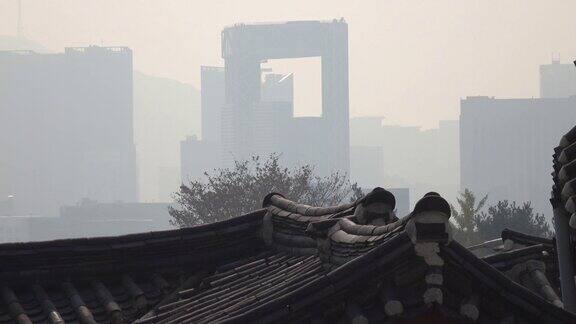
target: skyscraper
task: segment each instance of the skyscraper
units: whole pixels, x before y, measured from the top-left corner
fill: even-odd
[[[133,135],[132,50],[124,47],[104,47],[92,46],[84,48],[66,48],[65,53],[49,54],[39,54],[27,51],[14,51],[0,52],[0,178],[0,193],[2,197],[12,195],[15,202],[15,213],[38,214],[57,214],[59,206],[74,204],[84,197],[104,202],[121,201],[131,202],[137,199],[136,163]]]
[[[182,181],[186,183],[190,180],[202,179],[205,172],[224,166],[223,159],[220,138],[221,131],[225,133],[230,130],[229,123],[233,121],[225,114],[230,110],[224,109],[224,68],[212,67],[202,67],[202,130],[203,138],[199,139],[195,136],[190,136],[180,142]],[[265,75],[265,79],[261,86],[263,100],[256,103],[251,107],[252,117],[249,121],[253,129],[258,129],[258,136],[251,144],[252,152],[264,158],[273,153],[287,153],[292,143],[289,130],[293,127],[293,79],[291,74],[286,75],[270,73]],[[290,164],[292,160],[284,161]]]
[[[422,196],[433,187],[445,197],[451,201],[455,200],[459,186],[457,171],[459,167],[458,138],[458,121],[450,120],[440,120],[438,128],[424,130],[414,126],[383,125],[384,117],[355,117],[350,120],[351,133],[351,176],[353,181],[357,181],[360,185],[369,187],[377,184],[387,187],[409,187],[413,196]],[[381,148],[380,173],[373,170],[375,164],[366,162],[375,158],[365,156],[367,149]],[[372,165],[372,168],[362,167]]]
[[[261,86],[261,101],[268,102],[288,102],[292,103],[294,99],[294,87],[293,82],[294,78],[292,73],[286,74],[269,73],[264,75],[264,80]]]
[[[529,200],[536,211],[551,217],[552,210],[549,203],[552,170],[550,164],[551,156],[559,138],[572,127],[576,118],[576,97],[523,99],[496,99],[492,97],[468,97],[461,100],[460,117],[460,149],[461,189],[470,188],[478,197],[488,194],[490,204],[505,199],[519,203]]]
[[[202,123],[201,127],[202,131],[202,140],[207,142],[220,143],[221,141],[221,112],[225,102],[225,84],[224,80],[225,78],[224,67],[201,66],[201,117]]]
[[[254,116],[263,98],[261,87],[261,62],[268,59],[308,57],[320,56],[322,60],[322,115],[314,130],[301,130],[308,134],[313,133],[317,136],[306,137],[306,140],[326,139],[316,143],[316,156],[305,162],[314,164],[320,174],[336,171],[348,173],[350,164],[349,149],[349,120],[348,77],[348,26],[342,19],[325,22],[315,21],[301,21],[267,24],[238,24],[224,29],[222,33],[222,56],[225,61],[226,103],[222,112],[222,146],[224,162],[229,166],[234,159],[245,159],[254,154],[254,141],[261,135],[253,125]]]

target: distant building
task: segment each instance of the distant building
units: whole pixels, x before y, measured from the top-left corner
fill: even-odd
[[[200,134],[201,119],[200,96],[200,91],[191,85],[167,78],[163,78],[147,75],[134,70],[134,138],[136,146],[139,186],[139,195],[140,201],[151,202],[166,202],[171,201],[171,194],[178,189],[180,181],[180,153],[179,142],[189,134]]]
[[[270,73],[263,76],[264,80],[261,85],[261,101],[253,103],[252,110],[253,117],[251,127],[258,133],[253,139],[252,148],[254,154],[264,157],[274,153],[285,155],[292,146],[297,145],[289,134],[293,134],[294,122],[294,109],[293,74],[278,74]],[[293,161],[284,161],[289,163]]]
[[[293,116],[293,105],[292,101],[262,101],[254,104],[253,109],[253,115],[252,126],[254,130],[258,132],[258,136],[253,137],[252,149],[254,154],[265,158],[271,154],[284,154],[295,144],[292,136],[294,127]]]
[[[199,139],[195,136],[190,136],[180,143],[182,180],[185,184],[190,180],[198,180],[204,177],[204,173],[225,166],[230,166],[233,159],[231,153],[223,150],[220,140],[220,135],[228,136],[233,124],[237,120],[232,115],[238,112],[230,109],[224,102],[224,73],[222,68],[214,67],[202,67],[202,127],[203,138]],[[294,135],[296,124],[293,111],[293,74],[279,74],[269,73],[264,75],[264,80],[261,84],[262,100],[252,104],[250,111],[250,126],[244,129],[256,130],[259,135],[252,139],[250,145],[252,154],[261,156],[265,158],[274,153],[292,157],[282,161],[290,166],[298,163],[303,155],[296,154],[299,147],[298,137]],[[238,141],[247,140],[246,135]],[[317,131],[316,127],[310,131]]]
[[[223,114],[225,102],[225,75],[223,67],[201,66],[201,122],[202,135],[200,140],[196,135],[187,136],[186,139],[180,142],[180,182],[186,184],[190,181],[200,180],[204,178],[204,173],[218,168],[222,166],[221,136],[223,131],[222,124],[225,117]]]
[[[541,65],[540,68],[540,98],[561,98],[576,95],[576,71],[573,64],[562,64],[557,60],[553,60],[551,64]]]
[[[349,153],[348,52],[347,24],[342,20],[334,20],[329,22],[311,21],[251,25],[239,24],[224,29],[222,33],[222,56],[226,62],[225,67],[201,67],[202,90],[202,135],[200,139],[182,141],[181,160],[189,166],[182,165],[182,179],[191,176],[195,178],[206,170],[191,170],[195,167],[206,165],[214,167],[232,167],[235,161],[248,159],[255,155],[266,156],[272,153],[283,155],[283,162],[289,166],[306,164],[313,166],[318,174],[325,175],[336,170],[349,175],[350,161]],[[262,61],[269,59],[303,57],[322,56],[323,102],[322,117],[294,118],[294,91],[292,74],[274,74],[261,68]],[[211,157],[212,147],[217,147],[220,152],[217,164]],[[205,154],[194,152],[193,148],[201,149]]]
[[[0,242],[4,243],[7,242],[25,242],[31,240],[30,229],[30,220],[36,217],[27,215],[19,216],[14,215],[8,216],[0,215]]]
[[[181,184],[181,167],[159,167],[157,172],[158,176],[156,186],[158,193],[156,202],[168,202],[173,201],[173,194],[178,191]]]
[[[458,121],[440,121],[438,128],[425,130],[412,126],[383,125],[384,117],[355,117],[350,120],[351,154],[351,175],[353,181],[364,181],[360,179],[372,179],[371,186],[376,185],[375,181],[379,181],[378,185],[397,187],[410,188],[413,195],[418,197],[424,195],[432,185],[450,201],[455,201],[459,187],[458,171],[459,167]],[[365,171],[375,167],[374,158],[369,160],[361,155],[360,147],[381,147],[381,171]],[[375,175],[382,175],[379,180]]]
[[[10,195],[10,196],[0,198],[0,216],[5,215],[10,215],[14,214],[15,208],[15,201],[14,197]]]
[[[460,155],[459,134],[460,122],[457,120],[440,120],[437,134],[436,151],[436,162],[435,171],[431,172],[437,172],[438,182],[439,180],[438,190],[442,190],[444,195],[451,203],[455,203],[457,194],[460,189]]]
[[[396,200],[396,213],[398,217],[403,217],[407,216],[410,212],[411,208],[410,203],[410,190],[407,188],[385,188],[389,191],[395,196]]]
[[[349,173],[350,162],[349,151],[348,47],[348,26],[343,20],[333,20],[328,22],[312,21],[301,21],[266,24],[239,24],[225,28],[222,32],[222,56],[225,61],[225,95],[226,103],[222,112],[222,154],[224,166],[229,166],[236,160],[246,159],[257,153],[255,144],[262,136],[253,123],[262,107],[260,103],[271,99],[266,90],[269,83],[278,87],[269,89],[274,96],[280,95],[282,101],[290,96],[290,91],[282,90],[281,80],[269,79],[261,86],[261,62],[268,59],[308,57],[320,56],[322,60],[322,113],[321,122],[315,124],[322,127],[305,131],[308,136],[304,142],[292,142],[291,147],[312,146],[307,140],[314,140],[317,148],[321,148],[305,163],[313,164],[319,174],[324,174],[335,171]],[[308,120],[295,126],[298,129],[312,120]],[[293,136],[289,132],[286,137]]]
[[[84,48],[66,48],[65,53],[51,54],[39,54],[28,51],[0,51],[0,152],[0,200],[11,195],[17,201],[14,213],[20,215],[38,214],[46,216],[57,215],[59,206],[73,204],[85,197],[106,202],[119,201],[132,202],[137,200],[137,173],[133,134],[132,51],[124,47],[103,47],[93,46]]]
[[[264,75],[264,80],[261,86],[261,101],[266,102],[286,102],[293,103],[294,97],[294,84],[293,86],[294,79],[292,73],[284,74],[269,73]]]
[[[518,202],[530,201],[537,212],[543,213],[550,218],[552,211],[548,198],[550,194],[551,176],[550,157],[560,137],[573,126],[576,115],[576,97],[531,99],[496,99],[492,97],[469,97],[461,100],[460,117],[460,139],[461,189],[469,188],[479,197],[487,194],[491,203],[506,199]]]
[[[384,181],[384,172],[383,161],[384,155],[382,146],[354,145],[350,147],[350,178],[352,182],[355,182],[363,188],[371,188],[383,185]]]
[[[171,229],[175,227],[170,224],[170,216],[168,212],[169,203],[101,203],[85,199],[74,206],[61,206],[59,216],[24,215],[10,214],[0,214],[0,242],[20,242],[103,236],[111,236]]]
[[[68,232],[65,237],[86,237],[111,236],[171,229],[175,227],[170,224],[170,216],[167,209],[172,205],[168,203],[101,203],[93,201],[85,200],[83,202],[74,206],[62,206],[58,221],[60,225],[68,228]],[[33,228],[32,236],[34,240],[38,240],[44,232],[39,228]]]
[[[204,178],[204,173],[209,172],[220,167],[220,147],[213,142],[208,142],[200,140],[195,136],[188,136],[185,140],[180,142],[181,164],[181,182],[187,185],[189,181],[199,180]]]
[[[201,139],[203,141],[215,143],[219,145],[221,141],[221,112],[225,103],[225,75],[223,67],[201,66],[201,114],[202,126],[201,124],[202,134]]]

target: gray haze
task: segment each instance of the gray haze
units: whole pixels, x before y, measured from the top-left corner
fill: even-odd
[[[551,60],[552,55],[560,55],[564,61],[576,56],[576,2],[568,0],[548,1],[530,0],[442,1],[347,1],[310,1],[298,0],[283,4],[280,11],[277,1],[254,0],[240,1],[190,1],[178,0],[166,2],[125,0],[82,1],[68,0],[36,1],[22,0],[23,35],[54,51],[60,51],[67,46],[87,46],[93,44],[127,46],[134,50],[134,68],[146,74],[174,79],[200,88],[199,65],[223,66],[220,51],[220,33],[225,26],[240,22],[249,22],[328,19],[344,17],[350,26],[350,98],[351,116],[377,115],[385,117],[388,123],[435,128],[439,120],[457,119],[459,99],[471,95],[492,95],[498,97],[538,97],[538,66]],[[17,0],[1,0],[0,5],[0,35],[16,35]],[[296,75],[295,96],[309,88],[297,82],[309,79],[304,69],[293,71]],[[315,90],[301,97],[320,96]],[[318,114],[319,108],[309,107]],[[295,110],[300,112],[297,102]]]
[[[550,217],[549,200],[551,161],[554,144],[575,121],[576,69],[569,63],[576,55],[574,3],[566,1],[550,5],[535,1],[445,1],[424,3],[413,1],[346,1],[292,2],[279,10],[272,1],[156,2],[128,1],[22,1],[22,15],[18,22],[17,0],[0,0],[0,155],[0,214],[12,233],[8,240],[25,240],[46,229],[43,238],[112,234],[168,228],[168,213],[154,214],[166,209],[180,183],[202,178],[205,171],[232,165],[234,160],[280,152],[287,167],[310,163],[321,176],[336,171],[347,174],[365,190],[377,186],[389,188],[401,196],[403,212],[427,191],[437,191],[454,203],[459,191],[470,187],[478,196],[489,195],[491,204],[502,199],[532,202],[536,210]],[[101,226],[90,226],[95,219]]]

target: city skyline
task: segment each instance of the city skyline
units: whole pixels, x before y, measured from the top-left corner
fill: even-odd
[[[449,6],[438,3],[393,2],[389,3],[369,2],[362,6],[342,1],[327,7],[324,2],[288,6],[279,12],[273,4],[259,1],[247,1],[241,5],[221,1],[197,6],[193,3],[174,1],[168,6],[130,2],[101,2],[97,4],[60,1],[45,3],[22,1],[23,35],[42,44],[48,49],[57,51],[66,46],[85,46],[91,44],[122,45],[131,47],[135,54],[135,69],[150,74],[174,79],[200,87],[199,66],[204,65],[223,66],[219,53],[220,31],[226,26],[241,22],[309,20],[343,17],[350,25],[350,100],[351,116],[383,115],[389,124],[418,125],[427,128],[436,127],[438,121],[457,118],[459,100],[469,95],[487,95],[502,98],[538,97],[538,65],[548,63],[559,55],[563,62],[576,55],[575,37],[570,31],[576,29],[576,23],[570,14],[576,10],[576,4],[566,1],[557,2],[555,7],[534,1],[485,2],[481,4],[471,1],[453,3]],[[307,93],[308,86],[298,81],[311,79],[310,66],[316,66],[317,62],[303,64],[290,60],[274,60],[269,63],[279,72],[295,71],[295,113],[303,115],[320,113],[318,107],[300,107],[298,96],[315,97],[320,95],[315,87],[313,93]],[[16,35],[17,0],[0,2],[0,35]],[[443,87],[431,87],[438,81],[442,81]],[[221,10],[231,7],[235,10]]]
[[[348,1],[191,0],[152,1],[0,0],[0,283],[0,322],[37,323],[385,323],[576,323],[576,25],[574,0],[549,3],[533,0]]]

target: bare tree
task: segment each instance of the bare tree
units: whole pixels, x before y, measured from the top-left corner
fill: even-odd
[[[187,185],[182,185],[174,197],[179,206],[175,208],[170,207],[171,224],[180,227],[185,227],[225,220],[261,208],[262,201],[266,194],[273,192],[278,192],[295,201],[315,206],[337,205],[347,199],[356,200],[362,196],[361,190],[356,183],[350,184],[347,175],[336,172],[324,177],[317,176],[310,164],[291,169],[281,166],[279,160],[279,155],[273,153],[264,162],[258,157],[254,157],[250,160],[236,161],[234,167],[214,170],[214,174],[205,173],[206,181],[192,181]]]

